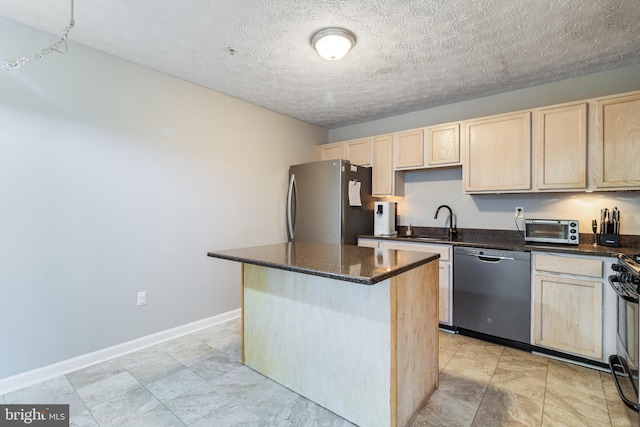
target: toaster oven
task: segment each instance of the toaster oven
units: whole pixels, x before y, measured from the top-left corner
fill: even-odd
[[[526,242],[547,243],[570,244],[579,244],[579,224],[578,220],[565,220],[543,219],[525,219],[524,233]]]

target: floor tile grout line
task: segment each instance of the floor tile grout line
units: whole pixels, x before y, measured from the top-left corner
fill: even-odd
[[[471,346],[472,351],[474,346],[482,346],[490,344],[481,341],[462,339],[457,342],[454,340],[448,340],[442,348],[447,349],[449,346],[454,349],[450,354],[452,355],[447,358],[438,375],[442,375],[447,366],[450,366],[458,357],[463,358],[470,355],[462,353],[469,350],[466,346]],[[471,420],[472,425],[478,419],[479,411],[483,408],[483,404],[487,395],[488,388],[495,378],[497,381],[496,372],[502,362],[507,362],[508,356],[514,356],[517,354],[510,351],[509,347],[499,346],[500,352],[492,369],[490,377],[486,383],[478,404],[475,407],[475,411]],[[157,408],[161,408],[167,411],[178,419],[182,423],[189,425],[168,408],[165,402],[162,401],[146,387],[152,382],[145,384],[138,378],[123,364],[118,361],[119,357],[110,360],[118,362],[114,367],[128,373],[131,377],[135,379],[138,385],[150,393],[159,402],[158,406],[148,410],[143,413],[137,415],[142,415],[154,410]],[[600,390],[604,399],[604,405],[603,409],[607,412],[608,425],[613,426],[614,422],[612,410],[612,405],[617,402],[607,399],[607,395],[605,391],[606,379],[600,372],[597,378],[599,386],[597,386]],[[548,390],[549,382],[553,373],[548,362],[545,367],[545,372],[544,389],[542,399],[542,415],[540,419],[539,426],[544,425],[545,415],[545,409],[549,406],[555,407],[558,405],[549,405],[548,396]],[[185,369],[199,377],[207,383],[212,384],[214,379],[209,380],[193,370],[194,363],[188,366],[179,361],[173,356],[162,349],[156,346],[158,351],[180,366],[179,371]],[[100,426],[94,415],[92,410],[87,406],[87,402],[78,394],[78,389],[69,379],[68,375],[73,373],[63,374],[66,383],[71,386],[71,389],[83,404],[92,420],[99,426]],[[236,402],[240,404],[247,411],[255,415],[268,424],[269,422],[265,417],[249,409],[233,395],[228,395]],[[495,354],[495,350],[487,350],[487,354],[493,359]],[[154,380],[157,381],[175,373],[174,371]],[[223,354],[228,354],[215,347],[209,346],[214,350]],[[564,383],[564,387],[571,389],[575,389],[575,387]],[[236,334],[236,331],[225,328],[223,330]],[[196,340],[208,345],[205,341],[192,337]],[[215,412],[215,409],[205,415],[208,416]],[[240,365],[227,372],[239,369]],[[560,376],[556,375],[556,380],[561,380]],[[589,393],[585,393],[593,397],[599,397]],[[528,361],[525,357],[522,362]],[[587,416],[588,419],[594,419],[594,418]],[[563,365],[566,363],[559,362]],[[0,400],[4,399],[3,395]],[[99,365],[99,363],[91,366]],[[106,369],[104,372],[108,372]],[[103,379],[110,377],[104,377]]]
[[[611,417],[611,413],[609,409],[609,405],[604,392],[604,388],[601,377],[599,375],[600,385],[601,385],[605,403],[605,408],[607,412],[607,417],[609,420],[609,425],[612,426],[613,424]],[[556,405],[548,404],[546,397],[548,384],[550,383],[547,382],[547,386],[545,388],[545,399],[543,405],[543,419],[544,417],[544,409],[547,405],[554,406]],[[577,392],[586,394],[592,397],[598,397],[584,392],[580,390],[576,390],[568,386],[564,386],[567,388],[573,390]],[[587,415],[582,415],[590,420],[599,421]],[[547,380],[548,378],[549,372],[547,372]],[[564,408],[560,408],[558,409],[564,410]],[[589,369],[588,367],[584,369]]]
[[[602,374],[600,378],[603,388],[604,395],[607,408],[609,415],[610,424],[613,426],[614,424],[614,420],[612,416],[612,411],[610,406],[614,404],[613,400],[610,405],[610,400],[607,398],[606,391],[604,391],[604,380],[602,376]],[[626,405],[623,403],[625,409],[626,411]],[[611,374],[606,374],[609,375]]]
[[[100,425],[97,420],[93,412],[89,406],[88,406],[86,401],[80,395],[75,385],[69,380],[68,375],[73,373],[74,372],[78,372],[78,370],[65,374],[62,375],[72,388],[78,398],[83,404],[89,414],[95,423],[100,427]],[[95,366],[99,364],[100,363],[93,365],[90,366]],[[105,362],[100,362],[103,363]],[[82,368],[85,369],[87,368]]]
[[[166,406],[166,402],[163,401],[148,388],[146,384],[141,383],[144,388],[159,401],[161,405],[171,413],[186,426],[188,426],[187,422],[175,413],[168,407]],[[178,372],[185,369],[202,379],[208,384],[213,385],[211,381],[203,377],[199,374],[191,369],[191,367],[185,365],[178,361],[174,358],[175,361],[179,363],[183,366],[181,370],[177,371]],[[215,411],[215,409],[210,412],[204,415],[190,424],[193,424],[202,419],[210,414]],[[155,380],[149,384],[162,379],[166,378],[171,375],[177,372],[173,372]],[[196,386],[188,391],[195,390]],[[234,398],[232,395],[228,397]],[[168,400],[170,401],[176,398],[174,398]],[[228,395],[222,391],[225,395],[229,396]],[[171,355],[168,356],[173,358]]]
[[[124,371],[125,371],[135,379],[139,386],[145,390],[159,402],[159,404],[172,414],[185,425],[187,425],[185,422],[166,406],[164,402],[157,396],[138,378],[128,368],[121,364],[119,360],[126,355],[109,360],[118,362]],[[94,422],[99,426],[101,425],[96,418],[93,411],[88,405],[85,399],[80,396],[76,387],[69,379],[67,375],[80,371],[78,370],[63,375],[85,407],[89,413]],[[155,345],[147,348],[156,347],[161,352],[183,367],[182,369],[187,369],[200,377],[197,373],[194,372],[185,365],[183,364],[170,354]],[[143,415],[157,408],[156,406],[140,414],[135,415],[138,416]],[[90,368],[93,366],[97,366],[108,361],[104,361],[82,369]],[[153,382],[167,377],[174,373],[170,373],[151,382]],[[125,420],[127,423],[135,418]],[[127,355],[135,354],[137,352],[132,352]],[[100,378],[99,381],[110,377]]]
[[[504,347],[501,352],[495,367],[494,367],[493,371],[484,391],[481,399],[477,409],[471,424],[473,426],[474,422],[477,417],[483,402],[485,398],[487,392],[495,374],[498,365],[504,354]]]
[[[543,396],[542,407],[542,411],[540,423],[540,427],[544,426],[545,411],[547,396],[547,391],[549,375],[549,365],[548,360],[546,365],[545,382],[545,386]]]
[[[607,398],[606,393],[604,390],[604,385],[603,380],[601,375],[600,377],[600,381],[602,385],[603,389],[603,393],[605,398],[605,403],[608,411],[609,419],[610,424],[613,426],[613,420],[611,414],[611,409],[609,404],[609,400]]]

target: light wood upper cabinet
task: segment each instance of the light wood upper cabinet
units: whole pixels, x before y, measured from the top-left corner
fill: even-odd
[[[394,138],[393,133],[374,137],[320,145],[316,146],[316,160],[325,160],[346,159],[355,165],[371,167],[372,171],[372,195],[377,197],[402,195],[403,180],[401,175],[396,174],[393,166]]]
[[[401,183],[395,180],[401,178],[396,176],[393,166],[393,134],[383,135],[372,137],[372,192],[374,197],[385,196],[390,196],[399,195],[395,188]]]
[[[448,123],[372,137],[316,146],[317,160],[348,159],[354,164],[372,167],[374,182],[374,196],[388,196],[403,195],[403,174],[408,171],[463,165],[463,192],[470,194],[495,193],[560,192],[580,190],[640,190],[640,170],[637,166],[637,160],[640,156],[640,91],[597,98],[512,113],[474,119],[459,123]]]
[[[424,130],[421,129],[403,132],[399,132],[395,134],[395,151],[396,155],[395,160],[395,168],[397,169],[420,168],[425,166],[424,143]]]
[[[458,165],[461,163],[460,154],[460,127],[459,123],[452,123],[443,125],[428,127],[427,130],[428,166],[434,166]]]
[[[638,167],[638,159],[640,159],[640,93],[599,99],[595,102],[596,114],[596,139],[595,144],[596,156],[596,187],[609,189],[616,188],[624,189],[635,188],[640,188],[640,167]]]
[[[337,142],[339,143],[324,144],[316,146],[316,156],[317,160],[326,160],[345,159],[344,144],[341,142]]]
[[[503,192],[531,190],[531,111],[507,114],[474,120],[464,121],[465,158],[463,169],[464,190],[468,193]]]
[[[346,159],[350,161],[353,164],[363,166],[371,166],[372,162],[371,137],[357,140],[349,141],[344,142],[344,148]]]
[[[582,103],[537,109],[535,113],[534,143],[535,157],[536,189],[542,190],[585,189],[587,185],[587,103]]]
[[[316,159],[321,161],[326,160],[347,159],[351,164],[362,166],[371,166],[372,159],[371,138],[365,138],[361,139],[320,145],[316,146]]]

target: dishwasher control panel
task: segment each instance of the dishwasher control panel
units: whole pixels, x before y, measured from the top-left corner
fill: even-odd
[[[530,256],[529,252],[523,252],[507,250],[500,250],[480,248],[459,247],[455,247],[453,252],[459,255],[463,255],[475,257],[482,259],[507,260],[512,260],[528,258]]]
[[[467,251],[467,255],[472,255],[488,257],[497,258],[510,257],[510,253],[502,251],[498,251],[486,250],[482,249],[484,250],[471,250]]]

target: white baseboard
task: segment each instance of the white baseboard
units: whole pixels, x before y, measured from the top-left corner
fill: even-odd
[[[38,383],[111,359],[185,335],[218,324],[237,318],[241,315],[241,309],[237,309],[228,312],[146,336],[69,359],[53,364],[0,379],[0,395],[5,394]]]

